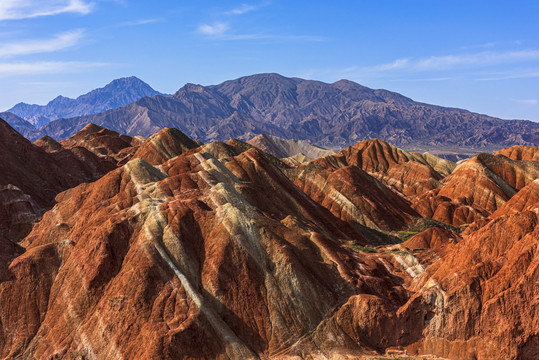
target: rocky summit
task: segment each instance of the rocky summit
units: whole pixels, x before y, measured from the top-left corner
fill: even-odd
[[[60,142],[47,135],[32,143],[1,121],[0,134],[0,357],[4,359],[378,359],[382,358],[509,359],[533,360],[539,358],[539,168],[536,146],[506,148],[494,154],[483,153],[456,163],[425,153],[410,153],[380,139],[362,140],[338,152],[268,136],[203,143],[172,127],[160,129],[146,138],[129,136],[89,123]],[[172,98],[204,99],[214,109],[222,105],[214,100],[232,95],[236,107],[251,110],[274,104],[271,96],[257,97],[230,81],[219,88],[190,86]],[[393,99],[393,107],[408,101],[394,95],[362,89],[351,83],[306,84],[296,79],[280,80],[275,92],[303,100],[301,86],[311,86],[338,101],[340,92],[363,91],[374,101],[385,96]],[[148,132],[157,125],[147,122]],[[169,101],[160,96],[151,101]]]

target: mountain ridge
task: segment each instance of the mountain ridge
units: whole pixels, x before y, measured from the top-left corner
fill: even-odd
[[[539,123],[523,120],[504,120],[460,109],[443,107],[416,102],[402,95],[386,90],[368,88],[348,80],[341,80],[331,84],[318,81],[289,78],[276,74],[257,74],[208,86],[187,84],[169,97],[144,98],[125,106],[94,115],[56,120],[40,129],[46,134],[57,139],[67,138],[90,122],[130,135],[150,135],[165,127],[175,127],[194,139],[205,142],[235,138],[246,140],[263,133],[287,139],[308,140],[313,144],[325,147],[341,148],[367,138],[379,138],[401,147],[427,150],[443,147],[447,148],[496,150],[515,145],[539,145]]]

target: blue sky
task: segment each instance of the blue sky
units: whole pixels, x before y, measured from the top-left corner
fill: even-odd
[[[168,1],[115,0],[0,0],[0,80],[2,84],[0,110],[5,110],[20,101],[43,104],[58,95],[74,97],[121,77],[135,75],[159,91],[172,93],[188,82],[208,85],[250,74],[267,72],[331,82],[346,78],[372,88],[383,88],[401,93],[418,101],[462,108],[499,117],[539,120],[539,1],[439,1],[435,0],[309,1],[264,0],[258,1]]]

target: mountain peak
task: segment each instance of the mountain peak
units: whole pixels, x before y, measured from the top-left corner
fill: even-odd
[[[199,84],[188,83],[184,85],[183,89],[186,91],[191,92],[202,93],[204,89],[204,87],[203,86]]]
[[[39,127],[51,121],[61,118],[68,118],[95,114],[115,108],[121,107],[134,102],[144,97],[150,97],[163,94],[156,91],[146,83],[134,76],[130,76],[113,80],[108,84],[103,87],[91,91],[74,99],[59,95],[44,106],[21,103],[16,105],[8,111],[12,112],[23,119],[27,120],[35,126]]]
[[[107,84],[104,88],[110,87],[123,86],[141,86],[150,87],[149,85],[142,80],[135,76],[131,76],[129,77],[124,77],[112,80],[109,84]]]

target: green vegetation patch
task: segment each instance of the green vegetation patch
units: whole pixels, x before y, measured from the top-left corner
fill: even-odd
[[[406,230],[400,231],[390,232],[390,234],[399,238],[401,242],[405,241],[413,236],[418,234],[428,229],[433,227],[437,227],[453,233],[458,233],[462,232],[462,228],[444,223],[430,218],[418,218],[415,223],[409,226]]]
[[[366,246],[360,245],[356,245],[354,244],[349,246],[356,250],[367,253],[374,253],[378,252],[378,249],[368,245]]]

